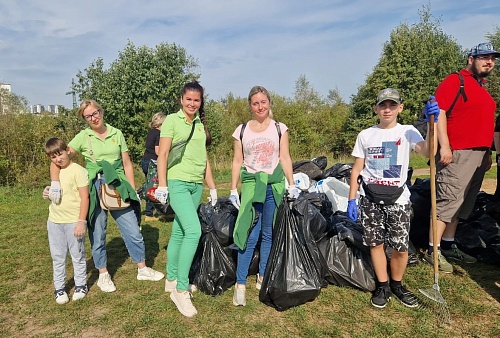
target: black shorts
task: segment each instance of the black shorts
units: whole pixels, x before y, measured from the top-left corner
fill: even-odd
[[[374,203],[369,200],[365,197],[361,195],[360,202],[360,221],[364,229],[363,240],[364,244],[370,247],[377,246],[381,244],[385,244],[400,252],[408,251],[409,236],[411,212],[411,203],[403,205],[401,204],[385,205]]]

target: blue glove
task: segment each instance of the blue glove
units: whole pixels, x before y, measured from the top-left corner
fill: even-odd
[[[357,221],[358,215],[358,210],[356,202],[356,199],[350,199],[349,201],[348,199],[347,213],[348,217],[353,221]]]
[[[430,115],[434,115],[434,122],[437,123],[440,112],[440,109],[437,102],[435,101],[435,97],[431,95],[429,101],[426,102],[425,111],[425,122],[429,122]]]

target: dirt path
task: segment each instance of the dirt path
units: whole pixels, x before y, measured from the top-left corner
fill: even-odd
[[[495,192],[496,188],[496,179],[490,179],[486,178],[485,180],[484,178],[481,188],[481,190],[489,194],[493,194]],[[418,169],[414,169],[412,176],[412,183],[416,177],[428,176],[431,174],[429,173],[430,169],[428,168],[422,168]]]

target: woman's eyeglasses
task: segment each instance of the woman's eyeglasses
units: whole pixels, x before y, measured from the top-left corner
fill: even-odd
[[[87,115],[83,115],[83,117],[86,121],[90,121],[92,118],[96,118],[101,114],[101,110],[99,109],[95,111],[91,114]]]

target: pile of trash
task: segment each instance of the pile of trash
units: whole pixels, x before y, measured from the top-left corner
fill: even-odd
[[[369,248],[362,244],[362,225],[349,219],[346,214],[352,165],[340,163],[326,169],[326,158],[321,157],[308,161],[300,161],[293,164],[295,185],[303,191],[295,201],[284,198],[278,210],[274,231],[273,243],[259,298],[264,303],[280,311],[314,300],[323,288],[332,285],[350,287],[365,291],[373,291],[375,287],[375,275],[371,261]],[[198,212],[203,232],[190,272],[190,282],[196,285],[200,291],[213,296],[219,295],[235,284],[238,248],[233,243],[232,235],[238,211],[227,198],[220,197],[214,207],[209,203],[200,205]],[[500,203],[493,196],[481,192],[478,196],[474,211],[468,220],[461,220],[456,235],[456,242],[460,248],[480,261],[500,265]],[[416,247],[427,248],[430,216],[430,181],[418,179],[410,186],[411,168],[407,184],[411,192],[412,212],[408,266],[419,264]],[[259,251],[256,247],[248,275],[254,275],[258,273]],[[390,250],[386,250],[387,259],[390,260]]]

